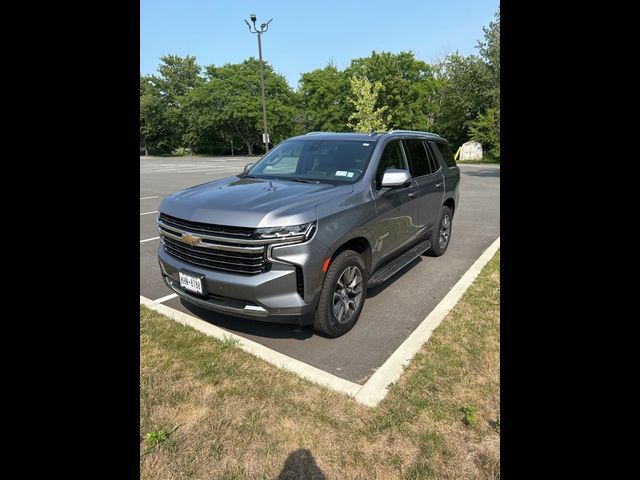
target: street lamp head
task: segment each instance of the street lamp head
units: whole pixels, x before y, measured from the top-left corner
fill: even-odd
[[[257,19],[256,15],[255,14],[251,14],[250,17],[251,21],[255,23]]]

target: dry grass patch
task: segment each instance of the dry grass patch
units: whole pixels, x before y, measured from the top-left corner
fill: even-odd
[[[370,409],[341,394],[322,388],[276,368],[236,348],[228,342],[220,342],[141,306],[141,373],[140,433],[143,439],[149,432],[176,429],[151,452],[141,456],[141,479],[148,479],[402,479],[490,479],[499,478],[499,436],[495,423],[499,415],[499,251],[407,368],[404,374],[378,408]],[[465,420],[464,406],[475,409],[476,422],[470,425]],[[148,446],[143,441],[140,453]]]

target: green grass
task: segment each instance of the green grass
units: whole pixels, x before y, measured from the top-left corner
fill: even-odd
[[[240,342],[237,338],[229,337],[225,336],[220,342],[220,346],[223,350],[225,349],[234,348],[238,346],[239,346]]]
[[[461,409],[464,413],[464,420],[466,425],[469,426],[474,426],[477,422],[477,410],[475,407],[471,406],[466,406]]]
[[[159,446],[162,443],[168,440],[170,435],[180,426],[177,425],[170,429],[162,428],[150,431],[146,433],[145,437],[145,443],[147,447],[142,454],[145,455],[149,453]]]
[[[141,306],[140,437],[152,436],[141,445],[141,465],[141,478],[210,479],[226,478],[245,479],[302,478],[319,478],[318,470],[327,478],[382,479],[480,479],[499,478],[499,341],[499,251],[421,350],[407,366],[402,377],[390,387],[389,394],[377,408],[370,409],[341,394],[320,387],[274,367],[242,351],[232,339],[216,340]],[[173,433],[165,435],[171,425],[181,425]]]

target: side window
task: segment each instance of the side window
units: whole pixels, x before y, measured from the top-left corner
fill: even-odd
[[[411,173],[413,177],[418,177],[430,174],[434,171],[430,163],[422,140],[418,139],[405,139],[404,141],[411,168]]]
[[[393,140],[386,145],[381,156],[377,170],[375,180],[377,189],[381,188],[383,174],[388,168],[403,169],[408,170],[408,166],[401,147],[400,140]]]
[[[436,146],[445,162],[449,167],[456,167],[456,163],[452,152],[450,148],[447,144],[436,142],[431,143]]]
[[[436,172],[440,169],[440,165],[436,158],[434,153],[428,142],[424,141],[423,143],[428,155],[429,161],[431,166],[432,172]]]

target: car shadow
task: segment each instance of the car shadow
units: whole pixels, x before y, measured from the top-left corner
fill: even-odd
[[[490,169],[492,170],[487,169],[487,170],[472,171],[468,171],[463,173],[460,174],[464,176],[489,177],[500,177],[500,169]]]
[[[190,303],[180,298],[181,305],[194,315],[203,320],[216,326],[238,333],[277,339],[284,338],[299,340],[305,340],[314,335],[312,328],[286,324],[271,323],[254,320],[247,318],[239,318],[211,311]]]
[[[321,333],[314,331],[312,326],[303,326],[259,321],[248,318],[240,318],[205,309],[180,298],[181,305],[195,316],[211,324],[236,333],[276,339],[286,339],[305,340],[315,335],[324,338],[332,338]],[[397,272],[381,285],[367,289],[366,298],[373,298],[400,279],[408,271],[423,262],[421,255]]]
[[[422,256],[419,256],[401,269],[395,273],[388,279],[383,283],[375,287],[368,288],[366,298],[373,298],[400,279],[405,273],[414,268],[422,262]]]

